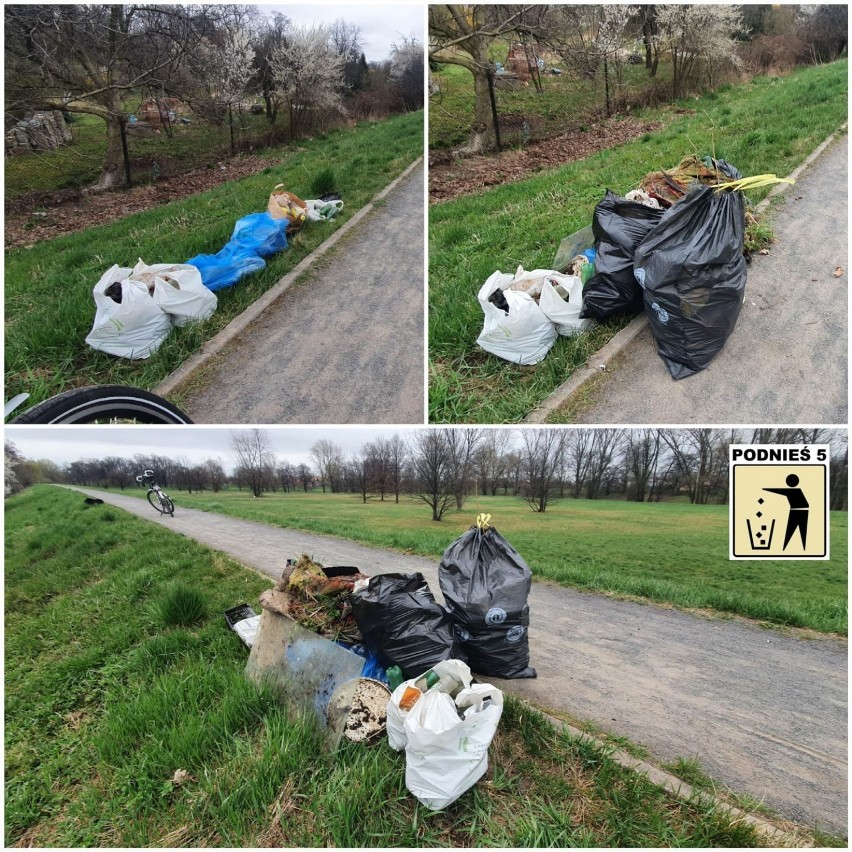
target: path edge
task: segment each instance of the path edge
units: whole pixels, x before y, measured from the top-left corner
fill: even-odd
[[[648,326],[647,314],[643,311],[604,345],[587,359],[585,365],[575,372],[531,411],[521,422],[527,424],[545,424],[549,416],[564,404],[584,385],[600,372],[606,370],[613,359],[624,352],[629,344]],[[787,176],[790,180],[797,180],[832,143],[840,135],[847,130],[849,123],[845,122],[814,149],[808,157]],[[781,183],[775,185],[768,195],[755,208],[758,213],[764,212],[775,199],[790,189],[791,184]]]
[[[422,154],[390,183],[381,190],[343,225],[303,259],[291,270],[209,340],[203,344],[199,351],[192,355],[155,387],[152,392],[163,397],[167,397],[251,325],[299,279],[308,269],[366,217],[376,205],[423,163]]]
[[[574,726],[535,707],[535,705],[525,700],[527,704],[537,710],[557,731],[563,731],[572,737],[593,745],[623,767],[646,777],[649,782],[663,790],[665,794],[674,799],[685,802],[697,802],[710,805],[729,815],[733,821],[746,823],[752,826],[773,844],[778,846],[804,848],[811,847],[813,844],[803,842],[803,838],[796,834],[783,830],[765,818],[742,810],[720,799],[711,793],[699,790],[671,773],[655,765],[631,755],[623,749],[613,749],[610,744]]]

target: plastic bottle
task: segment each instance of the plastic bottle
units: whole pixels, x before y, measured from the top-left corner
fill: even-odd
[[[392,666],[386,670],[388,681],[388,685],[393,692],[404,680],[402,672],[399,666]]]

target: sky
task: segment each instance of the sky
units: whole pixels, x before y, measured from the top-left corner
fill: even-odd
[[[32,459],[48,459],[60,465],[77,460],[140,454],[155,454],[175,458],[182,457],[192,464],[218,457],[227,469],[233,464],[230,448],[231,433],[237,429],[215,427],[157,426],[91,426],[33,427],[6,425],[5,439],[12,442],[25,457]],[[363,445],[382,435],[389,437],[395,433],[405,436],[413,427],[361,426],[351,427],[290,426],[265,428],[278,458],[297,465],[303,462],[311,465],[310,447],[323,438],[336,442],[348,457],[357,453]]]
[[[321,2],[283,4],[254,3],[262,13],[271,15],[275,11],[287,16],[297,26],[309,27],[316,23],[330,23],[340,18],[359,27],[364,51],[367,61],[380,61],[389,57],[392,44],[412,35],[422,44],[424,40],[425,16],[424,5],[419,2],[412,3],[402,0],[393,3],[375,4],[352,2],[325,3]]]

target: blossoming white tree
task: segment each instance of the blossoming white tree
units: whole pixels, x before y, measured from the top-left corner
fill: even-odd
[[[268,59],[274,74],[276,88],[280,92],[289,112],[291,135],[296,136],[324,113],[343,110],[342,98],[344,58],[336,51],[326,28],[322,26],[294,28],[287,36],[285,43],[274,47]]]
[[[745,30],[740,6],[699,4],[693,5],[672,5],[660,5],[656,9],[657,38],[661,39],[663,51],[668,51],[671,57],[673,78],[672,83],[674,97],[678,97],[691,77],[702,65],[712,72],[713,66],[723,62],[739,65],[740,61],[736,52],[735,35]]]

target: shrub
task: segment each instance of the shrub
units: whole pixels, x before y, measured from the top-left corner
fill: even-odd
[[[311,187],[312,197],[319,198],[327,194],[336,192],[336,178],[333,168],[329,167],[325,167],[314,175],[311,181]]]
[[[205,596],[197,590],[181,583],[173,583],[166,591],[158,603],[158,614],[163,623],[167,626],[189,626],[199,624],[205,619],[208,613],[208,606]]]

